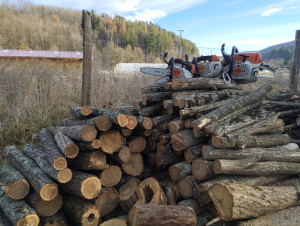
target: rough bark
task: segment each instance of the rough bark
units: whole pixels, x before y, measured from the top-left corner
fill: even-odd
[[[94,204],[99,211],[101,217],[105,216],[109,214],[118,206],[119,202],[119,194],[115,188],[113,187],[102,187],[102,188],[99,194],[95,200],[94,199]]]
[[[2,187],[6,195],[11,198],[17,200],[24,199],[22,198],[26,197],[29,192],[29,184],[28,182],[22,174],[9,163],[7,162],[3,163],[0,167],[0,175],[1,181],[3,185]]]
[[[100,224],[99,226],[127,226],[127,220],[122,218],[112,218],[110,219],[105,221]]]
[[[95,127],[91,125],[81,125],[77,126],[64,126],[56,127],[55,130],[58,131],[60,130],[63,134],[67,136],[73,140],[89,142],[93,141],[96,137],[97,133],[97,131]]]
[[[109,130],[111,131],[104,132],[101,134],[99,139],[101,148],[102,148],[103,152],[110,154],[112,154],[115,152],[119,151],[122,146],[124,143],[123,137],[120,132],[121,131],[113,130]]]
[[[198,203],[195,199],[191,198],[192,199],[186,199],[182,201],[178,202],[178,205],[183,205],[191,208],[195,211],[196,215],[200,215],[201,213],[205,212],[205,209],[203,207],[201,208]]]
[[[63,155],[59,150],[56,145],[54,141],[50,136],[48,132],[48,131],[44,128],[39,132],[38,137],[41,142],[46,154],[48,161],[53,165],[54,169],[59,170],[61,170],[67,167],[67,162]]]
[[[171,100],[164,100],[163,103],[163,107],[166,109],[175,107],[174,106],[173,99],[169,99]]]
[[[1,211],[1,207],[0,210],[0,225],[3,226],[13,226],[12,222],[11,222],[7,216]]]
[[[159,154],[161,153],[156,153],[156,165],[159,169],[163,169],[170,166],[171,165],[180,162],[184,160],[182,155],[176,154],[173,152],[166,152],[166,153]]]
[[[213,169],[216,174],[220,174],[241,175],[249,175],[253,176],[266,175],[296,175],[300,173],[300,163],[286,162],[275,162],[271,161],[265,162],[252,162],[247,159],[243,160],[215,160],[214,162]]]
[[[53,200],[49,201],[44,201],[36,192],[32,191],[31,191],[29,195],[26,198],[27,203],[33,208],[40,217],[44,217],[51,216],[55,214],[59,211],[62,206],[63,203],[62,198],[62,197],[59,193]]]
[[[66,183],[70,181],[72,177],[72,172],[69,168],[65,168],[61,170],[56,170],[53,166],[48,160],[45,152],[42,147],[40,147],[36,145],[30,144],[28,144],[23,146],[23,153],[34,161],[46,174],[55,180],[61,183]]]
[[[74,158],[78,155],[79,151],[79,149],[77,145],[67,136],[62,133],[61,131],[57,131],[54,137],[55,141],[57,145],[57,146],[60,150],[65,156],[65,157],[70,158]]]
[[[43,200],[48,201],[49,201],[55,198],[58,193],[58,188],[56,184],[52,181],[44,171],[40,169],[38,165],[32,160],[26,156],[13,146],[7,146],[9,147],[5,147],[3,153],[5,158],[23,175],[34,189],[40,196]]]
[[[61,211],[60,211],[55,214],[55,215],[47,217],[41,217],[41,225],[46,226],[68,226],[68,224],[65,216],[63,212]]]
[[[64,195],[63,200],[63,209],[66,214],[67,214],[74,225],[89,226],[97,226],[99,222],[100,218],[100,214],[97,208],[89,202],[87,200],[77,197],[69,195]]]
[[[139,176],[143,171],[143,159],[141,154],[139,153],[133,153],[132,152],[131,157],[128,163],[122,163],[122,168],[125,173],[131,176]]]
[[[163,108],[163,106],[162,102],[159,102],[148,106],[141,109],[142,116],[147,117],[152,117],[156,116],[160,114]]]
[[[131,210],[130,210],[128,218],[128,222],[130,226],[150,226],[154,225],[175,226],[196,226],[196,222],[197,220],[195,212],[192,208],[182,205],[167,205],[145,204],[135,204]]]
[[[137,116],[139,115],[139,111],[134,109],[132,105],[127,105],[129,106],[118,106],[114,109],[117,111],[123,114],[130,115],[137,115]]]
[[[165,145],[164,145],[160,143],[158,143],[157,146],[157,154],[161,155],[165,153],[169,153],[173,152],[172,144],[170,143],[169,143]]]
[[[170,205],[176,205],[177,203],[181,198],[178,188],[176,183],[168,178],[167,179],[160,181],[160,184],[163,189],[164,192],[167,198],[167,204]]]
[[[167,122],[174,119],[176,116],[174,115],[164,115],[160,116],[157,116],[153,118],[152,119],[153,125],[156,126],[157,126],[162,123]]]
[[[84,152],[79,154],[76,158],[69,161],[70,165],[71,165],[72,169],[81,170],[103,170],[107,168],[108,166],[108,164],[106,164],[106,156],[103,152],[99,151],[94,151],[92,152]]]
[[[215,174],[213,170],[213,162],[209,161],[207,161],[200,159],[195,159],[192,164],[192,174],[196,180],[201,181],[211,178],[215,176]]]
[[[5,193],[2,188],[2,186],[0,186],[0,208],[13,224],[19,226],[27,225],[38,226],[39,222],[39,218],[36,213],[25,201],[21,200],[14,200],[5,195]]]
[[[184,161],[183,161],[170,166],[169,169],[170,178],[174,181],[177,181],[182,178],[190,174],[191,174],[192,169],[192,165],[191,164]]]
[[[137,201],[137,196],[135,192],[140,182],[136,180],[130,180],[130,181],[121,186],[119,190],[119,201],[120,205],[124,211],[128,213],[129,211]]]
[[[213,185],[209,192],[211,198],[218,213],[218,215],[221,219],[226,221],[236,219],[241,219],[261,216],[281,210],[289,207],[296,204],[298,201],[298,193],[296,187],[282,186],[281,187],[275,186],[251,186],[239,184],[230,184],[222,183]]]
[[[172,97],[172,93],[174,92],[170,91],[167,91],[169,92],[161,92],[153,93],[143,94],[141,100],[142,100],[142,104],[145,105],[149,105],[159,102],[161,102],[166,99],[170,99]]]
[[[93,113],[93,109],[90,107],[86,105],[85,106],[79,107],[80,106],[75,106],[70,108],[70,114],[76,119],[82,119],[93,116],[92,113]]]
[[[155,84],[151,84],[153,85],[146,86],[141,89],[142,94],[146,94],[153,93],[162,92],[166,91],[165,86],[164,88],[165,83],[157,83]]]
[[[110,166],[106,168],[106,169],[102,171],[99,177],[102,185],[104,186],[111,187],[117,185],[120,181],[122,176],[122,172],[120,168],[121,167],[119,167],[115,165],[110,165]]]
[[[86,199],[91,199],[96,198],[101,189],[101,183],[99,178],[93,175],[77,171],[71,171],[73,172],[73,176],[71,180],[67,183],[65,184],[61,184],[60,186],[63,191],[77,196],[80,196]]]
[[[142,152],[146,147],[146,139],[144,137],[140,136],[132,138],[128,141],[128,146],[131,152],[135,153],[138,152]]]
[[[197,158],[200,158],[202,156],[202,152],[201,150],[203,145],[198,145],[194,146],[184,150],[184,157],[186,162],[191,163]]]
[[[162,135],[162,131],[160,129],[156,128],[152,130],[151,136],[154,140],[158,141],[157,140],[160,138],[158,137]]]

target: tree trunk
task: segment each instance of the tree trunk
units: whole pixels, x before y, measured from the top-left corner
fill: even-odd
[[[139,176],[143,171],[143,159],[141,154],[139,153],[133,153],[132,152],[131,157],[128,163],[122,163],[122,168],[125,173],[131,176]]]
[[[83,226],[97,226],[99,222],[100,218],[100,214],[97,208],[96,207],[86,200],[81,198],[69,195],[64,195],[63,200],[63,208],[66,213],[67,214],[74,225]]]
[[[300,163],[282,162],[274,162],[270,161],[266,162],[250,162],[246,159],[244,160],[215,160],[213,167],[214,172],[217,174],[243,175],[259,176],[260,175],[296,175],[300,173]]]
[[[102,188],[99,194],[95,200],[94,204],[97,208],[99,210],[100,214],[101,217],[105,216],[111,213],[116,208],[119,203],[119,194],[115,188],[113,187],[102,187]]]
[[[2,188],[2,186],[0,186],[0,208],[3,212],[10,220],[14,225],[19,226],[27,225],[38,226],[39,222],[39,218],[36,213],[25,201],[21,200],[14,200],[5,195],[5,193]]]
[[[128,144],[130,151],[135,153],[136,152],[142,152],[146,147],[146,139],[144,137],[140,136],[138,137],[133,138],[128,141]]]
[[[158,182],[155,178],[151,177],[142,181],[138,186],[136,190],[137,199],[136,203],[139,204],[150,203],[154,204],[158,204],[162,205],[163,204],[167,204],[167,199],[163,192],[163,191]]]
[[[211,178],[215,176],[215,174],[213,170],[213,162],[209,161],[207,161],[200,159],[195,159],[192,164],[192,174],[196,180],[201,181]]]
[[[238,109],[245,107],[245,106],[253,104],[261,100],[272,88],[270,85],[264,85],[264,86],[257,90],[247,95],[239,97],[240,98],[235,99],[231,102],[218,108],[218,109],[214,110],[198,119],[194,121],[193,126],[193,130],[194,128],[196,135],[199,130],[200,130],[212,122],[221,118],[237,110]]]
[[[27,203],[33,208],[40,217],[44,217],[51,216],[55,214],[59,211],[62,206],[63,203],[62,198],[62,197],[59,193],[53,200],[49,201],[44,201],[36,192],[32,191],[31,191],[29,195],[26,198]]]
[[[106,156],[103,152],[99,151],[95,151],[91,152],[84,152],[79,154],[76,158],[71,160],[70,163],[72,169],[81,170],[103,170],[107,168],[108,166],[108,164],[106,164]]]
[[[67,126],[55,127],[56,131],[58,131],[60,130],[63,134],[67,136],[73,140],[89,142],[93,141],[96,137],[97,133],[97,131],[94,126],[90,125],[84,125],[80,126]]]
[[[48,201],[49,201],[55,198],[58,193],[58,189],[57,185],[53,182],[43,170],[41,170],[35,162],[26,156],[13,146],[8,146],[4,148],[3,152],[4,156],[16,169],[22,173],[34,189],[40,196],[43,200]]]
[[[163,107],[166,109],[175,107],[174,106],[173,99],[169,99],[171,100],[164,100],[163,103]]]
[[[184,161],[183,161],[170,166],[169,169],[170,178],[174,181],[177,181],[182,178],[190,174],[191,174],[192,169],[192,165],[191,164]]]
[[[3,185],[2,187],[6,195],[11,198],[17,200],[24,199],[22,198],[26,197],[29,192],[29,184],[28,182],[23,175],[10,164],[8,162],[4,163],[0,166],[0,175],[1,181]]]
[[[39,133],[38,135],[39,139],[42,144],[45,151],[45,153],[49,162],[53,165],[53,168],[57,170],[61,170],[67,167],[67,161],[57,147],[54,141],[50,136],[47,130],[43,128]]]
[[[132,134],[133,132],[134,131],[126,128],[122,128],[121,131],[122,135],[125,137],[130,137]]]
[[[60,188],[61,187],[63,191],[74,195],[80,196],[86,199],[91,199],[96,198],[101,189],[101,183],[98,177],[97,177],[93,175],[77,171],[71,171],[73,172],[73,176],[71,180],[67,183],[65,184],[61,184]]]
[[[218,215],[221,219],[226,221],[236,219],[241,219],[261,216],[275,212],[289,207],[296,204],[298,201],[298,193],[295,187],[284,186],[280,187],[276,186],[251,186],[239,184],[230,184],[222,183],[220,184],[216,184],[209,190],[209,194],[216,208]]]
[[[147,94],[143,94],[141,100],[142,100],[142,104],[144,105],[148,105],[148,106],[152,104],[154,104],[158,102],[161,102],[166,99],[170,99],[172,97],[172,93],[174,93],[171,91],[167,91],[169,92],[162,92]]]
[[[104,186],[111,187],[117,185],[120,181],[122,176],[122,172],[120,168],[121,167],[110,165],[109,167],[102,171],[99,177],[102,185]]]
[[[113,130],[109,130],[111,131],[104,132],[101,134],[99,139],[101,148],[102,148],[103,152],[110,154],[112,154],[115,152],[119,151],[122,146],[124,143],[123,137],[120,132],[121,131]]]
[[[135,204],[129,213],[128,220],[129,226],[151,226],[155,225],[174,226],[196,226],[197,218],[194,210],[193,209],[183,205],[167,205],[145,204]]]
[[[62,133],[61,131],[57,131],[57,132],[54,137],[55,140],[57,145],[60,150],[65,156],[65,157],[70,158],[74,158],[78,155],[79,151],[79,149],[77,145],[67,136]]]
[[[65,168],[61,170],[56,170],[53,166],[48,160],[45,151],[40,147],[32,144],[28,144],[23,146],[23,153],[33,160],[40,168],[52,178],[57,181],[61,183],[66,183],[70,181],[72,177],[72,172],[69,168]]]
[[[136,190],[138,186],[139,182],[140,181],[134,180],[130,180],[130,181],[121,186],[119,190],[119,201],[120,205],[124,211],[128,213],[135,203],[136,203],[137,199]]]
[[[42,217],[41,220],[41,225],[46,226],[68,226],[68,224],[65,216],[62,211],[59,211],[59,212],[52,216],[46,217]]]
[[[157,154],[162,155],[164,154],[173,152],[172,144],[171,143],[164,145],[163,145],[160,143],[158,143],[157,146]]]
[[[201,150],[203,145],[198,145],[194,146],[184,150],[184,157],[186,162],[191,163],[197,158],[200,158],[202,156],[202,152]]]

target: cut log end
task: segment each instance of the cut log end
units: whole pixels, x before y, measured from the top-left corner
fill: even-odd
[[[62,170],[58,173],[58,181],[61,183],[66,183],[70,181],[72,177],[72,171],[68,168],[66,168]]]
[[[99,222],[100,217],[99,210],[98,212],[97,208],[90,208],[89,210],[85,212],[82,216],[82,220],[81,222],[82,226],[97,226]]]
[[[213,170],[215,173],[219,173],[220,172],[222,168],[221,161],[217,160],[215,160],[213,164]]]
[[[93,176],[86,179],[82,182],[81,188],[81,192],[84,198],[85,197],[87,199],[92,199],[96,197],[101,189],[101,183],[99,179],[97,177]]]
[[[81,134],[83,140],[87,142],[91,142],[92,141],[96,138],[97,132],[97,131],[94,126],[89,125],[85,125],[82,129]]]
[[[99,140],[98,139],[94,139],[96,140],[92,141],[92,144],[91,144],[94,149],[99,149],[101,146],[101,144]]]
[[[3,188],[6,194],[7,195],[11,198],[17,200],[24,199],[22,198],[26,197],[29,192],[29,184],[25,179],[21,179],[8,186],[4,186]]]
[[[121,127],[125,127],[128,123],[128,117],[124,114],[120,114],[117,116],[117,120],[120,126]]]
[[[111,129],[112,125],[112,123],[111,119],[107,116],[102,115],[104,116],[99,116],[95,122],[96,127],[101,131],[109,131],[107,130]]]
[[[153,125],[152,119],[147,117],[143,120],[142,126],[143,125],[144,128],[149,130],[152,129]]]
[[[180,179],[177,185],[178,185],[178,189],[180,193],[180,195],[184,198],[189,198],[193,197],[193,192],[192,181],[189,177],[185,177],[185,178]]]
[[[22,219],[18,221],[16,225],[19,226],[31,225],[35,226],[39,225],[39,223],[40,219],[39,219],[38,215],[34,214],[29,214],[31,215],[27,215],[24,219],[23,217]]]
[[[214,136],[216,137],[213,137],[211,141],[212,141],[212,145],[217,148],[223,147],[222,146],[222,139],[220,137]]]
[[[206,174],[207,174],[205,165],[204,161],[200,159],[197,159],[193,161],[192,166],[192,174],[195,178],[200,180],[204,178]]]
[[[135,116],[131,115],[128,117],[128,125],[127,123],[126,128],[130,129],[131,130],[132,130],[137,126],[138,122],[137,118]]]
[[[193,159],[193,155],[190,149],[186,149],[184,152],[184,157],[186,162],[191,163],[192,163]]]
[[[49,201],[42,201],[40,200],[35,203],[34,208],[39,216],[44,217],[52,216],[57,213],[60,208],[61,208],[63,203],[62,197],[59,193],[53,200]]]
[[[125,146],[123,146],[119,152],[119,157],[121,161],[121,162],[126,163],[128,163],[130,160],[131,156],[131,152],[129,148]]]
[[[82,109],[80,111],[83,116],[87,116],[91,114],[92,112],[92,111],[91,107],[90,107],[86,105],[80,108]]]
[[[58,189],[57,185],[53,184],[47,184],[43,186],[40,190],[40,194],[39,194],[41,198],[45,201],[50,201],[54,199],[57,195],[58,193]]]
[[[67,158],[71,158],[71,159],[76,157],[78,155],[79,151],[79,149],[77,145],[75,144],[69,144],[65,149],[65,155]]]
[[[104,186],[108,186],[110,187],[116,185],[120,182],[122,176],[122,172],[120,168],[121,167],[115,166],[110,166],[103,171],[102,172],[100,176],[101,184]]]
[[[61,157],[62,158],[58,158],[54,161],[53,166],[56,170],[61,170],[67,167],[67,163],[66,159]]]
[[[170,176],[173,181],[178,181],[180,178],[180,170],[174,165],[173,165],[169,167],[169,172]]]
[[[126,174],[133,176],[139,176],[143,171],[143,159],[141,154],[139,153],[132,153],[131,156],[130,161],[127,163],[122,163],[122,168]]]

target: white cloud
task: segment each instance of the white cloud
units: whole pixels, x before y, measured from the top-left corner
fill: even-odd
[[[278,12],[282,10],[281,8],[271,8],[269,9],[268,9],[261,13],[261,16],[268,16],[276,12]]]

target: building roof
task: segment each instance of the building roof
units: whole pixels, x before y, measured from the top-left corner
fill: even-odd
[[[17,50],[3,49],[1,50],[0,51],[0,57],[13,57],[28,58],[26,57],[33,58],[52,58],[71,59],[83,59],[83,52],[67,51],[59,51],[39,50]]]

